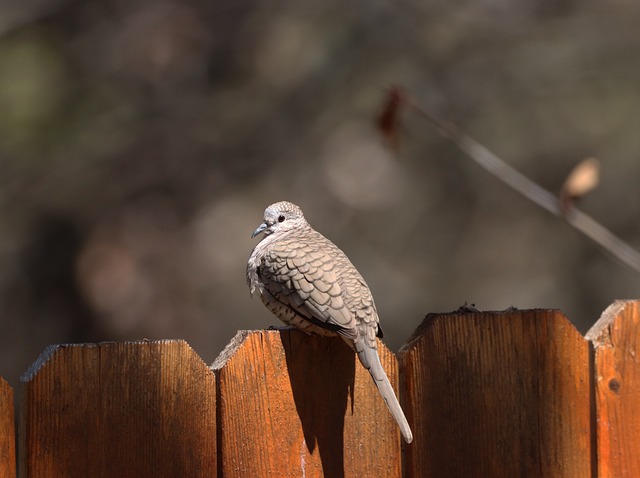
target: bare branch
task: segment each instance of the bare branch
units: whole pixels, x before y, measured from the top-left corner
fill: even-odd
[[[441,134],[452,142],[469,157],[485,169],[530,200],[560,218],[591,239],[623,263],[637,272],[640,272],[640,253],[588,215],[573,206],[565,211],[558,197],[542,187],[515,169],[475,140],[462,132],[454,125],[447,123],[436,118],[404,95],[403,100],[406,106],[435,127]]]

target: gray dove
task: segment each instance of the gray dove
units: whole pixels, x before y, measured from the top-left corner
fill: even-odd
[[[380,361],[375,337],[383,337],[375,304],[369,288],[360,274],[347,257],[338,247],[309,225],[299,207],[289,202],[283,201],[271,205],[265,210],[263,223],[253,232],[252,237],[265,233],[253,250],[247,264],[247,280],[252,296],[256,290],[266,307],[285,323],[309,334],[317,334],[325,336],[340,336],[357,354],[362,365],[368,370],[407,443],[411,443],[413,436],[408,423]]]

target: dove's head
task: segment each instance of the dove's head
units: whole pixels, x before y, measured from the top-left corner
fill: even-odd
[[[307,223],[301,209],[295,204],[286,201],[282,201],[270,205],[265,210],[263,223],[252,233],[252,238],[259,234],[264,232],[265,236],[278,232],[288,231],[306,225]]]

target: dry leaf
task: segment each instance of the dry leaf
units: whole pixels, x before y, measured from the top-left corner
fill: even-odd
[[[559,198],[562,206],[565,211],[569,209],[577,199],[583,197],[591,191],[598,185],[600,176],[600,161],[592,156],[583,160],[574,167],[565,180],[561,190]]]
[[[404,95],[403,91],[398,86],[393,86],[388,91],[383,109],[376,121],[378,128],[383,136],[389,147],[393,149],[397,149],[399,145],[400,112],[403,105]]]

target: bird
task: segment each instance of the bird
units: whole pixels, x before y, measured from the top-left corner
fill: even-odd
[[[356,352],[360,362],[370,374],[406,442],[411,443],[413,437],[411,429],[381,363],[377,349],[377,337],[383,337],[378,314],[371,291],[361,275],[342,250],[311,226],[306,220],[300,207],[288,201],[280,201],[268,206],[264,213],[263,222],[256,228],[251,237],[263,235],[252,251],[247,263],[246,276],[251,296],[257,292],[265,306],[284,323],[310,334],[325,336],[339,336]]]

